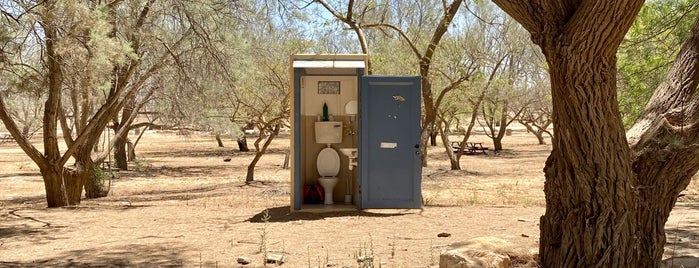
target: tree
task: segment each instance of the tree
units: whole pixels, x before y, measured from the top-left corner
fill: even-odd
[[[699,13],[697,13],[689,38],[685,41],[662,83],[658,86],[639,118],[627,133],[632,154],[632,168],[637,180],[638,198],[637,224],[639,231],[641,266],[658,266],[663,254],[665,239],[665,223],[681,191],[685,189],[699,169]]]
[[[255,7],[256,12],[250,18],[256,23],[251,23],[245,26],[245,30],[255,34],[249,38],[250,42],[257,45],[250,48],[244,57],[248,58],[249,65],[244,70],[244,78],[236,84],[238,89],[240,103],[241,123],[247,125],[253,125],[259,132],[254,142],[255,154],[247,168],[246,183],[254,182],[256,165],[266,152],[269,146],[279,133],[282,127],[289,127],[288,120],[290,113],[290,88],[288,76],[289,64],[288,58],[278,55],[291,55],[308,49],[309,44],[303,37],[303,28],[290,21],[282,25],[273,22],[286,16],[277,12],[274,5],[259,5]]]
[[[316,3],[320,5],[329,12],[337,19],[348,26],[355,34],[361,48],[362,53],[368,55],[367,60],[367,70],[368,74],[372,74],[373,72],[371,61],[371,57],[369,54],[369,48],[366,36],[359,22],[364,20],[362,19],[358,19],[363,17],[369,9],[373,9],[376,7],[370,7],[369,5],[361,6],[355,6],[355,0],[349,0],[345,7],[347,11],[343,13],[339,11],[332,6],[325,0],[312,0],[311,3]],[[363,11],[357,15],[357,13],[355,8],[361,9]]]
[[[554,135],[547,129],[552,125],[551,108],[547,101],[537,101],[524,108],[520,116],[516,118],[519,123],[525,126],[528,132],[534,134],[537,139],[539,144],[542,145],[546,144],[544,133],[551,137]]]
[[[461,77],[450,79],[454,82],[446,84],[435,97],[433,91],[432,63],[440,42],[447,32],[454,18],[463,2],[462,0],[457,0],[449,3],[445,1],[442,2],[442,7],[441,14],[434,18],[434,29],[431,36],[425,46],[424,50],[420,52],[419,45],[423,43],[420,39],[414,40],[400,27],[404,24],[393,24],[382,21],[377,23],[364,24],[362,27],[367,28],[377,28],[383,31],[390,30],[395,31],[408,46],[414,57],[418,60],[419,68],[419,74],[421,77],[421,86],[424,115],[422,122],[421,145],[421,160],[423,166],[427,166],[427,144],[429,139],[433,139],[433,145],[438,132],[436,129],[438,109],[446,94],[456,88],[462,83],[468,80],[468,75],[464,72]],[[424,28],[425,21],[421,21],[417,27],[419,33],[410,34],[419,38],[422,33],[420,29]]]
[[[21,1],[3,2],[3,6],[11,4],[13,12],[24,12],[16,21],[23,27],[14,31],[32,36],[19,45],[19,51],[36,56],[38,63],[22,62],[25,57],[13,57],[20,62],[13,65],[38,73],[45,89],[45,102],[43,112],[43,133],[44,153],[40,152],[24,137],[0,95],[0,118],[23,150],[39,167],[45,182],[46,194],[49,207],[54,207],[78,204],[84,184],[89,182],[95,166],[104,158],[95,157],[91,153],[108,123],[115,122],[116,141],[125,136],[141,106],[147,102],[151,93],[158,88],[158,82],[154,77],[161,68],[197,44],[188,43],[196,38],[184,8],[215,8],[215,2],[189,6],[173,0],[167,2],[149,1],[114,1],[107,3],[92,1],[83,2],[65,1]],[[59,122],[63,132],[63,139],[67,146],[67,150],[60,152],[58,128]],[[40,44],[41,50],[35,50],[30,41]],[[67,167],[66,163],[72,158],[76,160],[72,167]],[[89,184],[87,196],[92,196]],[[174,11],[169,15],[160,12]]]
[[[547,129],[552,125],[550,86],[548,75],[543,65],[543,56],[538,53],[536,57],[531,58],[535,60],[526,64],[529,66],[526,71],[526,88],[521,99],[514,101],[523,109],[520,115],[516,119],[519,123],[525,126],[528,132],[535,135],[540,145],[546,144],[544,133],[551,137],[554,135]]]
[[[213,134],[219,146],[223,147],[221,136],[243,137],[240,125],[237,121],[240,105],[237,84],[243,75],[243,70],[250,65],[250,59],[240,56],[247,53],[254,44],[242,38],[247,34],[241,30],[248,21],[247,6],[242,4],[222,7],[223,1],[213,1],[204,6],[199,3],[183,1],[176,6],[177,13],[185,13],[179,19],[178,24],[192,35],[185,46],[180,48],[172,47],[168,53],[172,55],[173,63],[163,69],[162,89],[156,93],[155,110],[160,116],[164,128],[175,128],[209,132]]]
[[[647,105],[642,117],[631,130],[627,141],[617,99],[616,51],[644,2],[639,0],[600,1],[596,2],[566,1],[528,1],[494,0],[496,4],[518,21],[531,33],[533,42],[540,46],[549,66],[553,107],[554,136],[552,140],[553,150],[544,167],[545,177],[546,213],[541,219],[540,259],[545,267],[660,267],[664,241],[664,224],[680,191],[684,189],[699,168],[699,123],[699,94],[695,94],[699,80],[699,18],[692,30],[692,37],[685,43],[667,77]]]
[[[13,7],[27,15],[20,21],[25,27],[22,31],[35,34],[33,40],[40,44],[43,53],[41,54],[42,66],[30,67],[44,76],[43,82],[46,89],[46,99],[43,111],[43,138],[44,152],[42,153],[31,144],[22,134],[6,107],[4,100],[0,95],[0,119],[22,149],[38,165],[44,181],[48,206],[55,207],[79,204],[84,182],[93,170],[78,160],[72,168],[64,166],[77,152],[91,151],[108,121],[110,114],[121,105],[120,99],[129,93],[123,89],[110,91],[104,95],[104,101],[85,124],[84,128],[78,133],[62,154],[58,146],[58,123],[63,111],[61,101],[64,92],[65,74],[68,66],[65,65],[70,56],[71,46],[76,42],[86,46],[108,46],[115,43],[113,39],[106,36],[107,27],[103,27],[103,10],[93,9],[87,5],[71,2],[44,1],[37,3],[15,2]],[[113,64],[122,60],[128,47],[121,47],[112,51],[103,51],[104,63]],[[61,16],[67,13],[71,16]]]
[[[458,152],[464,152],[473,129],[476,125],[483,104],[504,71],[505,64],[511,53],[507,45],[510,38],[506,33],[512,24],[512,20],[504,16],[492,5],[486,2],[469,4],[464,12],[465,19],[458,20],[461,24],[457,26],[465,32],[462,37],[457,40],[464,44],[455,47],[464,51],[471,62],[475,62],[475,70],[464,90],[451,94],[445,99],[449,105],[442,104],[440,109],[443,113],[451,109],[462,109],[464,114],[469,114],[470,118],[469,123],[463,130],[459,130],[463,136]],[[446,123],[448,118],[442,116],[443,128],[440,132],[450,160],[452,170],[459,170],[461,153],[453,153],[447,132],[451,131]],[[446,54],[459,54],[453,51],[455,45],[446,45],[441,49]],[[456,108],[453,104],[456,99]]]

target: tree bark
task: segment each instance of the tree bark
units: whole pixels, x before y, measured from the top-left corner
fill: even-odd
[[[616,99],[616,78],[615,65],[597,64],[603,62],[614,62],[614,59],[582,59],[560,58],[550,60],[553,97],[555,101],[553,112],[556,122],[554,126],[553,149],[544,168],[546,180],[544,190],[546,197],[546,213],[541,219],[540,257],[545,267],[637,267],[635,249],[637,245],[635,227],[635,196],[633,188],[634,179],[629,162],[630,154],[624,135],[624,130],[618,110]]]
[[[62,167],[51,166],[51,167],[40,169],[44,182],[46,193],[46,198],[49,208],[78,205],[79,205],[83,187],[84,178],[80,176],[78,171],[69,169],[65,169]]]
[[[544,267],[639,267],[638,242],[637,238],[635,178],[631,168],[631,153],[626,140],[616,97],[616,50],[643,4],[642,0],[597,1],[540,1],[494,0],[494,2],[517,20],[531,33],[534,43],[540,46],[548,63],[552,88],[554,126],[553,149],[544,168],[546,180],[544,190],[546,197],[546,212],[540,222],[541,234],[539,254]]]
[[[660,267],[666,239],[665,234],[665,224],[680,192],[685,189],[699,169],[699,95],[696,90],[699,83],[699,15],[697,15],[690,37],[683,45],[664,81],[654,93],[641,116],[627,134],[633,154],[633,172],[637,174],[639,198],[637,220],[639,229],[640,255],[639,267]]]

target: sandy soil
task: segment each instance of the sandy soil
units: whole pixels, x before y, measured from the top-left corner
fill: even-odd
[[[244,184],[246,168],[253,154],[234,151],[234,141],[228,141],[227,148],[217,148],[213,137],[167,133],[147,133],[137,148],[138,160],[131,164],[131,170],[119,172],[112,182],[110,197],[84,201],[76,208],[47,209],[43,193],[43,184],[37,169],[15,144],[0,144],[0,267],[44,267],[49,266],[106,267],[238,267],[236,259],[244,255],[253,261],[245,267],[263,266],[261,244],[272,254],[284,254],[286,267],[357,267],[357,256],[374,255],[374,264],[384,267],[430,267],[438,264],[439,254],[451,244],[481,236],[494,236],[510,241],[515,249],[524,253],[536,252],[538,240],[538,219],[544,212],[543,180],[542,167],[551,146],[536,144],[534,137],[519,133],[505,139],[506,151],[500,155],[463,156],[461,163],[464,171],[450,171],[448,161],[440,148],[430,148],[430,166],[423,170],[424,209],[415,210],[371,210],[325,214],[289,213],[289,171],[281,168],[288,145],[288,137],[279,138],[257,166],[255,184]],[[695,181],[674,211],[667,225],[668,237],[667,256],[689,256],[699,261],[699,183]],[[486,137],[478,135],[473,140],[487,142]],[[441,233],[450,233],[449,237],[437,237]]]

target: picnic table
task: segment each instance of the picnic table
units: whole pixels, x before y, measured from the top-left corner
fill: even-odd
[[[489,147],[485,147],[479,142],[467,142],[463,152],[461,151],[461,147],[462,143],[460,142],[451,142],[451,146],[453,149],[454,153],[460,154],[473,155],[481,153],[486,154]]]

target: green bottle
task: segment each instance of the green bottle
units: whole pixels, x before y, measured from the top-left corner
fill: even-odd
[[[323,108],[323,112],[322,121],[329,121],[328,114],[328,107],[326,103],[324,103]]]

